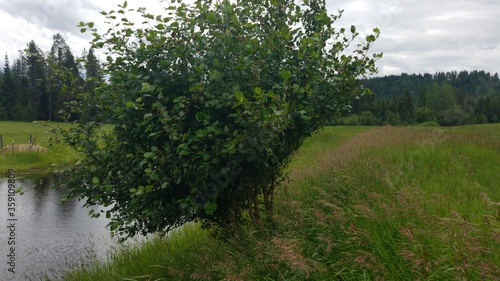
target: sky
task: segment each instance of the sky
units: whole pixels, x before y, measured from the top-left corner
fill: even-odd
[[[342,17],[335,24],[340,28],[355,25],[362,37],[367,35],[376,27],[381,30],[381,35],[372,48],[373,52],[384,52],[384,57],[376,63],[379,70],[378,76],[406,73],[413,74],[468,70],[482,70],[492,73],[500,73],[500,1],[496,0],[351,0],[326,0],[329,12],[335,14],[340,10],[344,10]],[[3,65],[4,54],[8,54],[11,60],[18,57],[18,50],[24,49],[29,41],[33,40],[44,51],[50,50],[53,34],[60,33],[65,38],[75,55],[80,56],[84,48],[89,49],[90,34],[82,34],[77,26],[80,21],[88,22],[93,21],[100,30],[108,29],[100,12],[117,8],[124,0],[0,0],[0,65]],[[161,12],[163,7],[170,1],[161,4],[159,0],[128,0],[128,6],[132,8],[143,7],[156,14]]]

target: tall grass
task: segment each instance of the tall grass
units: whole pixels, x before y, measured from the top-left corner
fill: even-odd
[[[317,241],[326,240],[322,247],[331,249],[331,253],[324,253],[325,260],[331,262],[332,278],[337,271],[343,279],[356,280],[362,279],[407,280],[426,279],[451,280],[470,279],[479,280],[500,278],[500,255],[495,250],[500,246],[498,208],[500,197],[500,147],[497,141],[486,135],[444,131],[439,129],[395,128],[385,127],[360,134],[319,161],[315,173],[298,183],[299,188],[293,188],[283,202],[296,202],[303,205],[298,213],[289,214],[284,208],[281,215],[293,222],[302,215],[309,224],[300,226],[308,232],[318,228],[318,220],[329,222],[303,244],[318,246]],[[310,236],[302,234],[299,239]]]
[[[423,127],[415,128],[380,127],[368,130],[338,127],[327,129],[307,142],[290,168],[290,181],[284,184],[276,199],[276,225],[267,231],[244,229],[231,240],[222,242],[212,238],[195,225],[191,225],[168,237],[153,241],[142,248],[117,252],[108,264],[94,263],[90,267],[67,276],[66,280],[397,280],[498,280],[500,276],[500,153],[500,141],[496,136],[500,126],[496,125],[488,128],[474,126],[449,129]]]

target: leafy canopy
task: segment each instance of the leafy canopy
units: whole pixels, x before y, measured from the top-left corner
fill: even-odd
[[[346,108],[352,96],[360,93],[359,78],[376,70],[374,64],[382,54],[368,55],[368,50],[378,36],[379,29],[361,41],[355,28],[338,30],[332,25],[339,16],[329,16],[323,0],[305,1],[300,5],[292,1],[267,0],[217,1],[200,0],[191,5],[182,3],[167,7],[162,15],[149,14],[145,9],[128,9],[126,1],[119,10],[102,13],[110,24],[109,30],[100,35],[91,23],[81,23],[82,32],[93,32],[93,47],[107,52],[105,74],[109,79],[92,95],[83,93],[74,108],[80,116],[79,122],[66,135],[68,142],[83,152],[85,157],[67,172],[66,184],[70,189],[69,195],[85,198],[87,205],[102,205],[107,207],[106,215],[111,218],[111,230],[127,237],[140,233],[167,231],[188,221],[201,220],[209,225],[226,226],[230,223],[250,220],[259,225],[271,220],[273,195],[293,152],[297,150],[305,139]],[[127,19],[128,13],[137,13],[145,20],[141,23],[135,23]],[[112,130],[100,130],[102,122],[113,124]],[[355,39],[359,44],[349,47]],[[345,54],[348,47],[352,54]]]

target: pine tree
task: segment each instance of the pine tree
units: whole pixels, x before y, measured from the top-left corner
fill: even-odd
[[[5,56],[5,61],[2,78],[3,84],[2,82],[2,87],[1,91],[2,95],[0,100],[0,104],[3,105],[3,111],[5,115],[4,118],[11,120],[15,119],[13,109],[17,99],[17,95],[15,87],[14,78],[11,69],[9,59],[7,53]]]
[[[80,76],[78,65],[72,52],[65,40],[60,34],[53,35],[53,44],[47,58],[48,68],[48,78],[49,110],[49,114],[48,118],[51,120],[61,120],[61,116],[59,113],[64,107],[66,103],[74,99],[75,85],[83,83]]]
[[[46,74],[45,59],[41,50],[32,39],[28,44],[28,48],[25,50],[27,66],[27,74],[29,83],[28,102],[36,111],[36,116],[31,116],[30,119],[42,119],[47,120],[49,116],[49,98],[47,94],[46,83]]]

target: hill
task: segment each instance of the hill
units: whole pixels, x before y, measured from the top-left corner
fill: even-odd
[[[446,126],[450,126],[466,124],[495,123],[500,120],[500,81],[497,74],[492,75],[483,71],[445,72],[433,74],[405,74],[371,78],[363,81],[363,86],[369,88],[374,95],[363,96],[353,102],[351,111],[345,113],[344,117],[350,117],[339,120],[339,124],[350,125],[380,125],[384,124],[403,125],[433,121]]]

